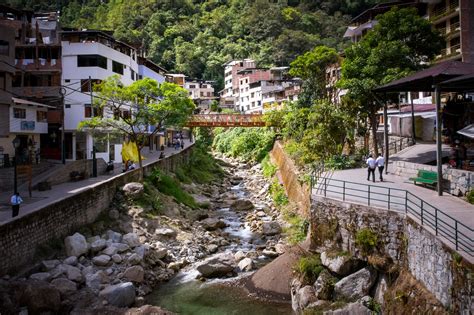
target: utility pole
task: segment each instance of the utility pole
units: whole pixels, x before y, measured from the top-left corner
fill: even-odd
[[[61,101],[61,109],[62,107],[61,116],[62,123],[61,132],[61,156],[62,164],[65,164],[65,110],[64,97],[66,92],[65,88],[61,87],[60,89]]]
[[[96,150],[93,134],[91,134],[92,140],[92,177],[97,177],[97,167]],[[92,80],[90,75],[89,77],[88,84],[90,93],[91,105],[91,116],[93,119],[94,115],[94,108],[93,104],[94,104],[92,85]]]

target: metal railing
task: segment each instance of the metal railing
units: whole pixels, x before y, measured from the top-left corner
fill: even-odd
[[[413,145],[414,143],[412,138],[402,137],[401,138],[394,140],[390,141],[388,145],[389,149],[390,150],[388,150],[391,155],[396,153],[408,147]],[[382,154],[385,155],[385,146],[382,142],[381,148]]]
[[[443,238],[448,242],[452,244],[456,250],[463,251],[474,257],[473,233],[473,229],[464,224],[456,219],[410,192],[405,190],[375,185],[371,185],[322,177],[312,179],[312,194],[315,187],[319,186],[315,193],[325,197],[363,204],[370,206],[379,207],[404,213],[415,219],[424,227],[430,228],[435,235]]]

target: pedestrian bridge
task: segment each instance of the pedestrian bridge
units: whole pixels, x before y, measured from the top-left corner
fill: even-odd
[[[262,114],[198,114],[190,116],[191,117],[186,124],[186,126],[191,127],[261,127],[266,126]]]

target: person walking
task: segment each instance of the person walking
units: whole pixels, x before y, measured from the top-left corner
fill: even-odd
[[[18,216],[20,207],[20,204],[23,203],[23,199],[20,196],[18,192],[16,192],[12,195],[11,199],[12,211],[12,217],[14,217]]]
[[[366,162],[366,163],[368,166],[368,171],[367,180],[370,181],[370,176],[372,173],[372,178],[374,183],[375,181],[375,175],[376,161],[373,157],[372,154],[369,154],[369,156]]]
[[[378,168],[380,177],[380,181],[383,181],[383,177],[384,163],[384,158],[380,152],[376,160],[376,164]]]

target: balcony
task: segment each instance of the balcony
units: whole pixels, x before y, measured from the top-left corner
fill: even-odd
[[[61,59],[52,59],[48,60],[40,58],[38,59],[15,59],[15,65],[16,67],[26,71],[38,71],[36,70],[45,71],[61,71],[62,68]]]
[[[458,44],[442,50],[441,49],[441,53],[436,58],[437,61],[445,60],[446,59],[450,59],[456,57],[461,54],[461,46],[462,45]]]
[[[16,95],[18,95],[24,97],[43,98],[48,97],[52,97],[59,98],[60,96],[59,92],[61,87],[57,86],[35,86],[33,87],[14,87],[12,88],[12,92]]]
[[[457,0],[452,0],[447,7],[441,8],[435,11],[431,12],[429,19],[431,21],[435,21],[448,16],[457,11],[459,11],[459,1]]]

